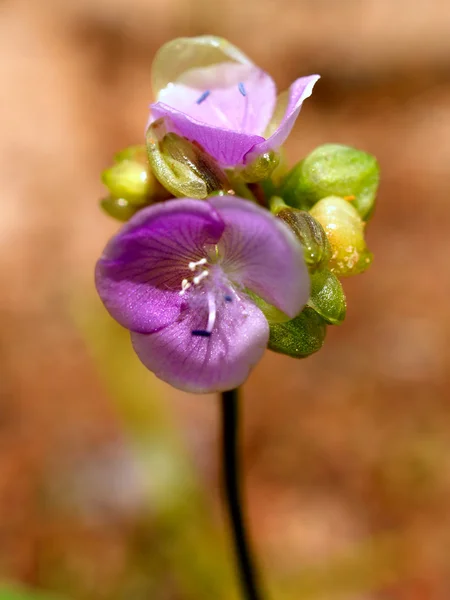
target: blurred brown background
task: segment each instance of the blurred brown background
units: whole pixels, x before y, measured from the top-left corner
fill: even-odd
[[[383,172],[377,210],[367,236],[376,260],[368,273],[345,282],[349,316],[341,328],[331,328],[323,351],[303,362],[268,353],[245,386],[245,428],[243,445],[250,524],[264,576],[273,598],[369,600],[448,600],[450,596],[450,272],[448,267],[450,214],[450,2],[446,0],[229,0],[1,0],[0,5],[0,395],[0,573],[4,578],[55,591],[65,598],[93,599],[168,600],[235,598],[231,557],[222,519],[217,460],[217,406],[214,398],[177,393],[141,370],[126,339],[116,330],[96,300],[92,279],[94,261],[118,225],[99,212],[97,202],[103,191],[98,177],[117,149],[142,140],[150,96],[150,64],[157,48],[172,37],[210,33],[226,37],[274,75],[281,90],[298,76],[318,72],[323,77],[306,104],[286,148],[294,161],[322,142],[341,142],[376,154]]]

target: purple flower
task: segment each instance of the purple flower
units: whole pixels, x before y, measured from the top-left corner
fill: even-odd
[[[268,342],[269,326],[266,317],[252,298],[259,297],[292,318],[300,312],[309,295],[309,277],[304,263],[302,248],[286,226],[267,211],[248,201],[234,197],[215,197],[206,201],[187,199],[172,200],[145,208],[135,215],[108,244],[96,267],[96,284],[100,296],[110,314],[122,325],[130,330],[134,348],[142,362],[160,378],[180,389],[201,393],[230,389],[239,385],[246,379],[250,370],[261,357]]]
[[[233,167],[250,163],[259,155],[278,149],[287,138],[300,112],[303,101],[310,96],[319,75],[313,75],[299,78],[277,99],[275,84],[270,76],[255,65],[235,47],[225,40],[210,35],[193,38],[179,38],[163,46],[155,58],[152,74],[154,92],[158,101],[151,105],[150,122],[162,117],[166,118],[168,126],[173,132],[199,144],[224,167]]]

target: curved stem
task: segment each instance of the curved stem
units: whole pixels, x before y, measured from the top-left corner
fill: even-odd
[[[241,510],[239,483],[239,463],[237,450],[238,432],[238,389],[221,393],[222,426],[223,464],[225,493],[230,517],[240,577],[245,600],[261,600],[262,596],[259,591],[246,532],[243,516]]]

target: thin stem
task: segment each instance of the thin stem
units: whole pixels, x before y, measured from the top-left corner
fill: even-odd
[[[238,389],[225,392],[221,394],[222,424],[223,464],[225,492],[232,529],[240,577],[245,600],[261,600],[262,596],[259,592],[249,544],[247,539],[245,526],[241,508],[239,481],[239,462],[237,450],[238,434]]]

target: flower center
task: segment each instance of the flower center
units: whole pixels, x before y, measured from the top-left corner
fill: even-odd
[[[236,291],[224,274],[220,266],[216,264],[213,255],[211,265],[206,257],[199,260],[188,263],[188,268],[192,273],[192,277],[182,279],[179,295],[185,297],[190,310],[199,313],[204,313],[206,304],[207,320],[204,329],[192,329],[192,336],[206,337],[210,337],[215,325],[219,308],[235,303],[240,304],[240,298]]]

